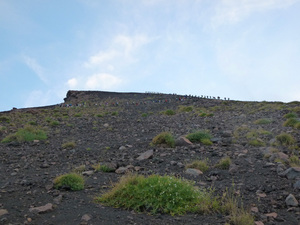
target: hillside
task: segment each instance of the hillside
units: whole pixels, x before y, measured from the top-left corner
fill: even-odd
[[[153,214],[146,212],[137,212],[131,209],[115,208],[96,202],[95,198],[110,190],[113,183],[118,182],[121,177],[129,173],[137,173],[146,177],[154,174],[167,175],[194,181],[194,185],[202,189],[213,188],[216,196],[223,196],[226,190],[232,190],[234,197],[254,219],[257,225],[277,224],[296,225],[300,223],[300,210],[298,202],[300,198],[300,161],[299,156],[300,144],[300,102],[287,103],[277,102],[245,102],[203,98],[198,96],[181,96],[173,94],[145,93],[123,93],[88,91],[69,91],[63,103],[49,107],[18,109],[0,113],[0,224],[224,224],[228,223],[237,224],[227,212],[214,212],[206,214],[194,212],[174,216],[161,212]],[[57,189],[52,181],[59,176],[71,172],[83,174],[85,182],[84,189],[79,191],[71,191],[67,185]],[[152,139],[162,132],[168,132],[176,139],[175,146],[169,146],[165,143],[160,145],[151,144]],[[190,143],[184,138],[179,138],[197,131],[203,132],[210,135],[209,140]],[[207,171],[188,168],[194,160],[205,160],[208,166]],[[218,163],[225,158],[230,158],[230,165],[221,168]],[[27,131],[37,136],[24,135]]]

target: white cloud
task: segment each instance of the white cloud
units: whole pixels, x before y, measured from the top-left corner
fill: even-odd
[[[78,84],[78,79],[76,78],[71,78],[73,79],[69,79],[67,82],[68,87],[72,89],[76,88]]]
[[[96,54],[89,57],[88,61],[84,63],[84,66],[88,68],[100,66],[103,67],[107,66],[109,68],[114,68],[114,64],[122,63],[126,62],[131,63],[136,61],[135,55],[143,46],[147,44],[153,40],[145,35],[136,35],[132,36],[124,35],[116,35],[111,42],[111,47],[106,50],[101,50]]]
[[[266,11],[268,10],[284,8],[288,7],[300,1],[298,0],[283,0],[285,1],[279,0],[239,0],[222,0],[215,6],[215,13],[211,20],[212,20],[212,26],[217,27],[224,24],[231,23],[235,23],[240,21],[246,17],[253,13]]]
[[[102,74],[96,74],[89,77],[87,79],[85,83],[85,88],[90,89],[98,89],[102,90],[115,89],[120,86],[123,82],[121,79],[113,75],[105,73],[100,73]]]
[[[23,59],[25,63],[39,78],[39,79],[45,83],[48,83],[48,80],[46,76],[45,77],[44,69],[35,59],[28,56],[25,56],[24,54]]]

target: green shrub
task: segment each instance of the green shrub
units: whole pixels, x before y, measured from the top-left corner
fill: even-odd
[[[296,129],[300,129],[300,122],[299,122],[295,124],[294,127]]]
[[[10,118],[6,116],[0,116],[0,122],[4,122],[9,123],[10,122]]]
[[[276,136],[276,140],[277,140],[279,144],[284,145],[293,145],[295,143],[295,139],[289,134],[285,133],[281,133],[281,134]]]
[[[112,168],[111,168],[108,166],[104,164],[105,165],[98,164],[96,165],[91,166],[95,169],[94,170],[98,172],[98,171],[107,172],[113,172],[116,170]]]
[[[289,159],[289,163],[291,167],[300,167],[300,160],[298,156],[294,155],[292,155]]]
[[[193,111],[193,106],[179,106],[179,111],[182,112],[189,112]]]
[[[152,143],[152,144],[156,145],[165,144],[172,148],[175,147],[175,140],[171,133],[167,132],[163,132],[159,134],[153,138]]]
[[[43,140],[47,139],[47,137],[46,133],[42,130],[38,129],[35,127],[30,126],[26,126],[23,128],[19,129],[16,133],[9,135],[2,140],[2,143],[7,143],[15,141],[20,142],[30,142],[34,140]]]
[[[80,175],[76,173],[72,173],[68,174],[65,174],[58,177],[54,179],[53,184],[54,182],[54,188],[58,189],[63,188],[67,188],[73,191],[83,190],[84,188],[84,178]]]
[[[73,116],[76,117],[82,117],[82,113],[77,113]]]
[[[198,143],[203,141],[207,143],[209,142],[203,140],[210,140],[212,137],[208,130],[201,130],[203,131],[199,131],[192,133],[189,134],[185,137],[192,142],[198,142]]]
[[[142,117],[147,117],[149,115],[146,113],[142,113]]]
[[[221,159],[220,160],[215,166],[217,168],[225,170],[229,169],[230,165],[231,165],[231,161],[230,157],[225,157]]]
[[[103,114],[98,114],[95,116],[99,117],[103,117]]]
[[[284,118],[288,119],[293,118],[297,118],[297,114],[292,112],[290,113],[288,113],[284,115]]]
[[[298,123],[300,122],[297,118],[289,118],[288,120],[284,122],[283,126],[286,126],[293,127]]]
[[[212,145],[213,144],[211,140],[209,139],[202,139],[201,142],[202,144],[207,145]]]
[[[35,121],[31,121],[27,123],[30,125],[35,126],[37,125],[37,122]]]
[[[51,124],[49,125],[54,126],[58,126],[60,124],[59,121],[53,121],[49,123]]]
[[[196,160],[191,163],[186,165],[186,168],[191,168],[198,169],[203,172],[206,172],[209,168],[208,164],[208,160],[206,159],[204,160]]]
[[[262,140],[258,139],[252,139],[254,140],[250,140],[249,143],[250,145],[258,147],[261,146],[265,146],[265,144]]]
[[[171,176],[166,176],[152,175],[146,178],[140,175],[128,175],[130,176],[122,177],[112,190],[96,198],[96,202],[103,203],[110,206],[117,207],[123,207],[127,209],[132,209],[139,212],[142,211],[146,211],[154,214],[159,213],[167,213],[173,215],[180,215],[189,212],[199,212],[206,213],[218,210],[220,206],[217,198],[212,196],[212,191],[200,190],[194,186],[192,182]]]
[[[72,141],[70,142],[63,143],[61,147],[64,149],[74,149],[76,147],[76,143]]]
[[[254,124],[260,125],[269,124],[273,121],[272,120],[268,118],[261,118],[263,119],[259,119],[254,122]]]
[[[111,115],[113,116],[117,116],[118,114],[118,112],[112,112]]]
[[[165,111],[164,110],[163,114],[171,116],[171,115],[175,115],[177,113],[173,110],[169,109]]]

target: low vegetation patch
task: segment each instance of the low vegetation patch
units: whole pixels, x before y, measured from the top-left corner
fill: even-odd
[[[265,146],[266,145],[263,140],[259,139],[253,139],[249,141],[249,144],[253,146],[260,147]]]
[[[289,165],[292,167],[300,167],[300,160],[298,156],[294,155],[292,155],[289,159]]]
[[[6,116],[0,116],[0,122],[4,122],[9,123],[10,122],[10,118]]]
[[[261,125],[268,124],[272,123],[272,119],[266,118],[261,118],[263,119],[259,119],[254,122],[254,124]]]
[[[179,111],[182,112],[189,112],[193,111],[193,106],[184,106],[180,105],[179,107]]]
[[[281,145],[293,145],[295,143],[295,139],[289,134],[287,133],[282,133],[276,136],[276,138],[277,142]]]
[[[76,147],[76,143],[72,141],[71,142],[67,142],[63,143],[61,147],[64,149],[74,149]]]
[[[173,110],[169,109],[165,111],[162,113],[169,116],[175,115],[177,113]]]
[[[70,174],[65,174],[58,177],[54,179],[53,184],[54,182],[54,188],[58,189],[62,188],[69,189],[73,191],[83,190],[84,188],[84,177],[76,173],[68,173]]]
[[[230,165],[231,165],[231,161],[230,157],[225,157],[221,159],[220,160],[215,166],[215,167],[220,169],[225,170],[229,169]]]
[[[286,114],[285,113],[284,118],[288,119],[293,118],[297,118],[297,114],[293,112],[291,112]]]
[[[104,164],[105,165],[98,164],[96,165],[91,166],[95,169],[94,170],[98,172],[98,171],[107,172],[113,172],[116,170],[114,169],[113,169],[108,166]]]
[[[203,172],[205,172],[209,169],[208,160],[209,159],[204,159],[206,160],[196,160],[186,165],[186,168],[191,168],[198,169]]]
[[[300,122],[297,118],[290,118],[284,122],[283,125],[284,126],[293,127],[298,123]]]
[[[199,131],[192,133],[189,134],[185,137],[189,140],[194,143],[201,143],[209,145],[210,145],[213,143],[209,140],[213,137],[212,136],[209,131],[205,130],[201,130],[203,131]]]
[[[152,144],[156,145],[165,144],[170,147],[175,147],[175,140],[171,133],[167,132],[163,132],[159,134],[153,138],[152,143]]]
[[[96,198],[96,202],[103,203],[110,206],[117,207],[123,207],[127,209],[132,209],[139,212],[146,211],[154,214],[157,213],[167,213],[173,215],[180,215],[189,212],[198,212],[207,213],[216,211],[220,209],[220,205],[216,197],[214,197],[212,191],[202,190],[195,187],[191,181],[189,181],[171,176],[166,176],[152,175],[146,178],[140,175],[129,175],[120,179],[120,182],[116,184],[112,190]]]
[[[46,140],[47,138],[47,137],[46,133],[42,130],[32,126],[27,126],[23,128],[21,128],[15,133],[9,135],[2,140],[2,143],[7,143],[15,141],[20,142],[30,142],[34,140]]]

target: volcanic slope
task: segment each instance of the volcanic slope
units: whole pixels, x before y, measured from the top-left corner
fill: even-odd
[[[224,224],[230,220],[228,215],[221,213],[203,215],[199,213],[190,213],[172,216],[164,213],[151,215],[146,212],[141,213],[121,208],[114,208],[95,202],[94,198],[110,190],[113,183],[117,182],[126,173],[135,173],[147,176],[153,174],[174,176],[194,181],[196,186],[202,188],[213,187],[216,195],[221,196],[229,189],[234,189],[234,193],[241,201],[246,211],[253,215],[256,224],[278,224],[295,225],[300,223],[300,210],[298,202],[300,198],[300,169],[299,150],[300,136],[299,131],[300,102],[283,103],[279,102],[248,102],[221,100],[171,94],[141,93],[87,92],[69,91],[64,103],[47,107],[20,109],[0,113],[0,224]],[[85,183],[84,190],[71,192],[68,188],[54,189],[53,180],[60,175],[76,171],[84,175]],[[170,132],[177,140],[175,147],[150,144],[153,138],[162,132]],[[195,131],[205,131],[211,135],[210,141],[190,144],[184,139],[178,139]],[[202,173],[192,175],[186,166],[198,159],[207,161],[210,168]],[[37,136],[30,140],[19,138],[24,130],[41,132],[47,137]],[[229,157],[231,161],[229,168],[223,169],[216,166],[223,157]],[[111,168],[111,172],[94,170],[99,163]],[[147,150],[150,155],[144,159],[140,158]]]

